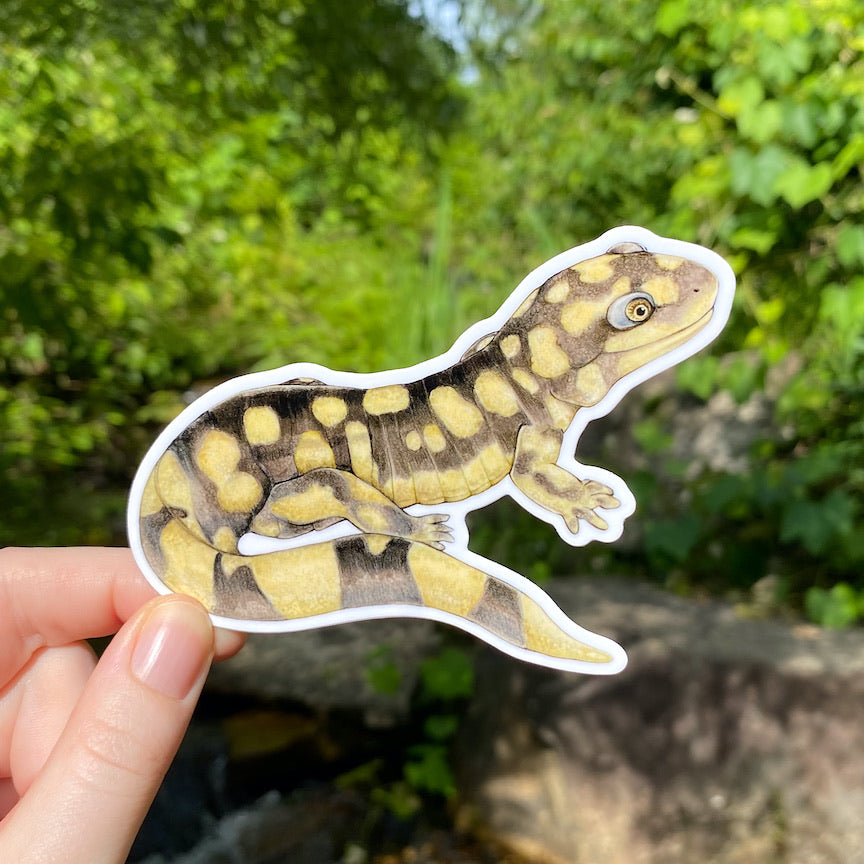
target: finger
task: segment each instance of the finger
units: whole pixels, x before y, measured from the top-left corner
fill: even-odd
[[[155,591],[140,572],[129,549],[97,547],[59,548],[10,548],[0,549],[0,684],[8,679],[26,663],[31,653],[42,645],[55,646],[114,633],[131,614],[154,596]],[[237,653],[245,642],[245,634],[220,629],[216,639],[216,659],[223,659]]]
[[[23,795],[41,770],[64,728],[96,664],[92,650],[85,643],[77,643],[61,648],[46,649],[37,654],[16,681],[13,689],[0,702],[0,712],[13,711],[14,716],[9,723],[0,721],[0,726],[12,727],[5,739],[9,742],[8,753],[0,752],[0,776],[11,776],[17,795]]]
[[[210,621],[202,607],[190,598],[173,595],[152,600],[124,626],[106,650],[41,774],[0,827],[0,860],[22,862],[62,861],[66,864],[119,864],[125,860],[130,846],[184,734],[212,657],[214,636]]]
[[[247,634],[235,631],[219,628],[215,629],[215,645],[214,652],[216,660],[221,660],[229,658],[238,652],[246,642]]]
[[[18,801],[18,796],[11,778],[0,779],[0,819],[1,821]]]
[[[104,548],[38,549],[0,548],[0,684],[6,682],[22,667],[33,652],[44,646],[57,646],[84,639],[114,633],[133,612],[153,597],[155,592],[139,571],[129,550]]]

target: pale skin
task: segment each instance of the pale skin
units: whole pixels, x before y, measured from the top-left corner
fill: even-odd
[[[128,549],[26,549],[0,548],[0,860],[28,864],[50,861],[59,864],[122,864],[184,735],[212,660],[230,656],[242,647],[243,635],[214,629],[204,609],[191,598],[175,595],[158,597],[139,572]],[[83,640],[117,633],[99,661]]]

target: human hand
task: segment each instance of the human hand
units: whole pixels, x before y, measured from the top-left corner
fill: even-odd
[[[241,634],[214,630],[203,607],[191,598],[175,595],[156,597],[126,549],[0,549],[0,861],[21,864],[122,864],[184,734],[213,658],[235,654],[245,640]],[[117,633],[97,664],[95,656],[83,639]]]

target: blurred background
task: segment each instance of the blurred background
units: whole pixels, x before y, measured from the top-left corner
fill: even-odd
[[[591,426],[579,456],[623,475],[640,507],[614,548],[567,549],[551,530],[503,501],[474,520],[474,548],[539,581],[566,587],[589,575],[602,604],[604,578],[614,575],[663,588],[650,603],[725,603],[747,622],[768,618],[847,632],[807,631],[813,640],[854,637],[864,617],[864,439],[861,434],[864,373],[864,9],[858,0],[751,2],[744,0],[316,0],[2,0],[0,21],[0,544],[124,544],[124,501],[136,464],[161,427],[209,386],[237,374],[303,360],[361,372],[409,365],[443,352],[466,326],[492,313],[526,273],[554,254],[624,223],[705,245],[727,257],[740,279],[735,308],[725,332],[711,349],[629,395],[612,416]],[[330,775],[376,796],[374,825],[391,840],[421,813],[436,825],[452,825],[460,781],[453,759],[477,684],[477,660],[467,642],[433,627],[412,668],[402,668],[399,641],[362,649],[360,679],[372,696],[407,691],[405,704],[370,738],[382,752],[344,748]],[[288,699],[308,725],[325,710],[292,693],[243,695],[271,713],[231,741],[272,740],[284,751]],[[209,707],[220,736],[238,703],[228,672]],[[336,861],[427,860],[375,857],[374,843],[341,845]],[[496,675],[529,675],[507,662]],[[609,597],[627,592],[609,580]]]

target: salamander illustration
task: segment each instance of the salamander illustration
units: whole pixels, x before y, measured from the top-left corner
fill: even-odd
[[[529,276],[496,315],[470,329],[446,355],[407,370],[359,376],[302,363],[229,381],[188,408],[157,440],[134,482],[129,511],[130,540],[141,568],[160,591],[178,591],[197,597],[221,625],[245,630],[286,631],[368,618],[406,616],[433,618],[463,628],[516,657],[556,668],[601,673],[618,672],[627,660],[620,646],[573,623],[536,584],[468,550],[464,513],[508,493],[572,544],[616,539],[635,503],[625,484],[611,472],[580,465],[569,457],[586,422],[608,411],[632,385],[692,353],[718,333],[728,314],[734,280],[725,262],[707,250],[632,228],[617,230],[552,260]]]

